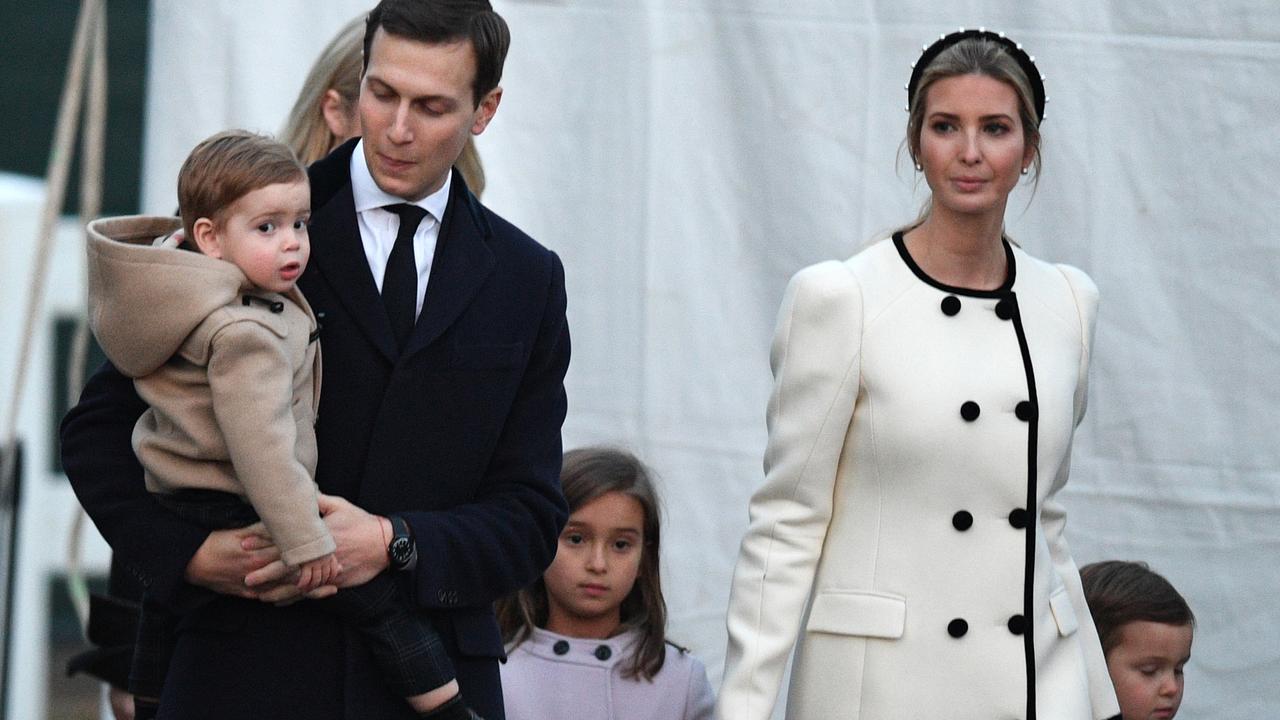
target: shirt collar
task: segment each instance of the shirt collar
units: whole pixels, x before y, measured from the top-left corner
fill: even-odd
[[[392,204],[408,202],[402,198],[391,195],[378,187],[369,170],[363,150],[363,140],[359,140],[353,152],[350,167],[350,173],[355,209],[358,213]],[[411,204],[421,207],[428,212],[439,222],[443,219],[448,202],[452,179],[452,171],[446,174],[445,182],[439,190]]]

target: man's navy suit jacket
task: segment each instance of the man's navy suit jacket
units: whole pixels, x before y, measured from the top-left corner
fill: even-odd
[[[453,658],[466,701],[489,720],[503,717],[497,662],[504,652],[490,603],[536,579],[551,561],[567,512],[558,482],[566,401],[563,383],[569,360],[563,269],[557,256],[478,203],[455,171],[421,314],[403,353],[398,351],[359,237],[349,174],[353,140],[311,167],[311,260],[299,284],[320,320],[324,374],[317,426],[319,487],[377,514],[401,513],[412,526],[418,549],[418,567],[404,577],[409,597],[434,622]],[[129,380],[108,365],[95,374],[61,428],[64,467],[80,500],[115,552],[133,567],[153,598],[177,606],[197,607],[183,621],[163,697],[161,718],[413,718],[404,700],[389,694],[359,637],[305,600],[285,608],[223,596],[208,603],[207,592],[184,583],[183,570],[208,533],[162,510],[146,491],[129,442],[133,424],[145,408]]]

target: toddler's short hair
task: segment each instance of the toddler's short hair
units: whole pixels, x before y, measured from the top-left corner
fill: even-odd
[[[1147,563],[1112,560],[1085,565],[1080,571],[1086,601],[1098,631],[1104,653],[1108,654],[1120,643],[1122,627],[1129,622],[1145,621],[1176,625],[1194,625],[1194,616],[1188,604],[1167,579],[1150,569]]]
[[[178,177],[179,210],[188,239],[194,242],[193,223],[204,216],[217,224],[223,212],[234,202],[250,192],[270,185],[306,179],[306,171],[289,147],[269,136],[242,130],[228,130],[216,134],[199,143],[186,158]]]

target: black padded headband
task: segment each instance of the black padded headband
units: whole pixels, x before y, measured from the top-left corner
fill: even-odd
[[[1002,34],[984,29],[962,29],[942,36],[931,45],[925,46],[920,57],[912,66],[912,73],[906,88],[908,95],[908,111],[924,69],[944,51],[959,42],[969,39],[985,39],[999,44],[1016,61],[1026,74],[1032,90],[1037,122],[1042,122],[1045,115],[1045,106],[1048,101],[1043,84],[1045,78],[1039,72],[1034,62],[1034,57],[1025,52],[1020,44],[1013,41]]]

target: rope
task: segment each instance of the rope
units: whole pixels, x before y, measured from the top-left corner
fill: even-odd
[[[81,149],[80,219],[82,227],[101,214],[107,104],[107,14],[100,8],[100,20],[96,25],[91,59],[87,106],[84,119],[85,125]],[[80,564],[82,547],[81,540],[86,517],[84,510],[77,504],[69,532],[66,562],[67,589],[82,630],[87,632],[90,604],[90,593]],[[91,333],[85,316],[76,314],[65,385],[65,397],[77,397],[83,381]],[[87,284],[83,306],[87,307]]]
[[[0,437],[0,499],[12,498],[16,484],[17,428],[36,325],[42,316],[41,304],[44,297],[55,238],[56,225],[64,203],[84,90],[86,72],[91,73],[90,106],[90,126],[86,133],[86,151],[82,202],[87,200],[82,210],[99,212],[102,180],[102,150],[105,119],[105,14],[102,0],[82,0],[67,70],[47,172],[47,192],[36,239],[34,270],[28,295],[12,393]],[[11,563],[15,548],[4,549],[6,564]],[[92,61],[97,67],[90,69],[90,51],[92,47]],[[9,522],[16,522],[16,515]]]

